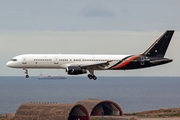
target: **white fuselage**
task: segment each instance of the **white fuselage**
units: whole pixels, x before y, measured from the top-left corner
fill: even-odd
[[[105,67],[105,69],[115,64],[119,61],[128,56],[130,55],[97,55],[89,54],[91,55],[81,54],[23,54],[25,55],[20,55],[13,58],[7,64],[7,66],[14,68],[20,68],[27,69],[31,68],[33,69],[35,68],[40,69],[44,69],[48,68],[53,69],[65,69],[69,66],[86,66],[95,64],[99,64],[104,62],[111,61],[109,65]],[[98,70],[101,68],[98,68],[94,70]]]

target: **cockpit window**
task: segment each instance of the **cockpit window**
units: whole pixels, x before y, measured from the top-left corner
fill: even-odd
[[[17,61],[17,59],[11,59],[11,61]]]

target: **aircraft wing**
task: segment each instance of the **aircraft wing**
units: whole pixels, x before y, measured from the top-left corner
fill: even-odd
[[[107,66],[108,68],[108,66],[111,61],[98,61],[100,62],[94,61],[90,61],[92,62],[84,62],[76,64],[76,63],[69,65],[70,66],[78,66],[83,67],[89,69],[93,69],[104,70]]]

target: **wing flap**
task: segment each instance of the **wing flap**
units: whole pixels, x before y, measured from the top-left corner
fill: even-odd
[[[94,68],[103,70],[104,68],[105,70],[105,66],[106,67],[110,64],[108,63],[112,61],[102,61],[104,62],[100,61],[101,62],[93,61],[94,62],[90,61],[92,62],[88,62],[76,63],[78,64],[74,63],[69,65],[70,66],[78,66],[83,67],[89,69],[94,69]]]

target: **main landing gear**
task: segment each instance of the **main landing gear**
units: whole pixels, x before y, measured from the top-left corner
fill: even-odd
[[[24,77],[29,78],[28,71],[29,70],[25,69],[24,68],[26,76]]]
[[[88,74],[88,78],[91,79],[96,80],[98,78],[94,75]]]
[[[97,78],[94,74],[94,70],[88,70],[90,74],[89,73],[87,77],[90,79],[96,80]]]

